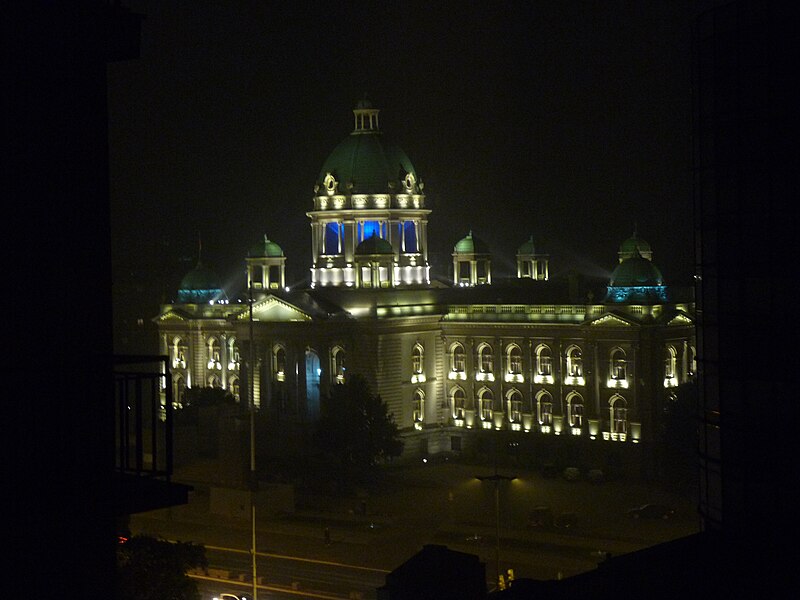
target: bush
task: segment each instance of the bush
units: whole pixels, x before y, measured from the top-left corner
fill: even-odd
[[[568,481],[577,481],[580,477],[580,472],[578,468],[572,467],[566,467],[563,472],[563,477]]]

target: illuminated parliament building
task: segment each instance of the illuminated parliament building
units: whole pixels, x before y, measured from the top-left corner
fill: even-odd
[[[362,374],[387,405],[404,438],[406,456],[467,449],[484,430],[502,431],[509,440],[542,440],[631,447],[654,440],[663,409],[678,385],[695,378],[694,302],[665,285],[650,245],[636,234],[621,243],[612,276],[593,294],[550,276],[549,256],[535,247],[533,238],[519,241],[515,278],[493,277],[491,248],[471,232],[453,241],[452,271],[433,279],[429,262],[428,217],[423,182],[405,152],[385,139],[379,125],[379,111],[363,100],[354,111],[354,129],[326,159],[313,187],[313,203],[307,213],[311,226],[310,282],[302,289],[285,287],[285,255],[277,239],[256,240],[244,258],[248,288],[239,300],[229,299],[214,273],[200,264],[182,279],[175,300],[156,316],[162,353],[170,357],[174,402],[180,404],[187,387],[225,387],[240,402],[250,405],[248,376],[252,373],[253,402],[263,414],[305,426],[319,417],[320,399],[351,374]]]

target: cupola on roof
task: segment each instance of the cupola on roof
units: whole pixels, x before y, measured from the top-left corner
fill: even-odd
[[[533,236],[531,235],[528,241],[527,241],[520,246],[517,252],[518,255],[532,255],[536,254],[535,247],[533,240]]]
[[[378,117],[380,111],[372,106],[367,99],[359,101],[354,111],[355,123],[354,131],[333,150],[324,163],[316,183],[319,189],[326,185],[326,179],[329,173],[338,184],[338,192],[342,194],[356,194],[399,193],[404,190],[403,182],[408,181],[407,175],[411,174],[413,183],[419,181],[414,166],[403,150],[388,140],[380,129]]]
[[[621,243],[618,254],[620,262],[638,255],[648,260],[652,260],[653,256],[652,250],[650,244],[639,236],[635,227],[631,237]]]
[[[489,254],[489,249],[487,244],[482,240],[472,235],[474,234],[470,231],[467,236],[463,238],[455,244],[454,251],[455,253],[464,254]]]
[[[265,233],[263,240],[257,243],[251,247],[248,253],[248,258],[277,257],[283,257],[283,249],[276,243],[269,240]]]

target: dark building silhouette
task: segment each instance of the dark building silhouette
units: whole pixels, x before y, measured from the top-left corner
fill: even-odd
[[[704,530],[699,534],[605,561],[594,571],[559,582],[519,581],[499,598],[704,597],[779,597],[796,593],[798,473],[794,450],[798,415],[796,373],[790,349],[795,347],[799,329],[792,310],[798,261],[797,150],[798,99],[796,80],[798,19],[796,8],[784,3],[741,1],[716,6],[697,15],[693,29],[693,164],[696,240],[699,381],[701,388],[699,429],[700,487],[699,508]]]
[[[430,544],[386,576],[386,584],[377,590],[377,600],[481,600],[487,596],[486,583],[485,564],[480,562],[477,556],[448,549],[444,546]]]
[[[14,596],[113,598],[117,518],[124,513],[186,500],[188,489],[169,485],[165,474],[154,477],[145,469],[143,428],[131,430],[131,468],[125,476],[115,448],[115,414],[112,346],[111,283],[106,86],[107,62],[138,57],[141,18],[115,3],[87,0],[68,3],[46,2],[15,3],[4,11],[4,68],[3,195],[3,252],[9,285],[3,307],[10,329],[5,331],[16,358],[3,361],[6,406],[4,463],[10,467],[12,478],[5,478],[4,527],[5,564]],[[159,456],[167,458],[163,444]]]
[[[794,426],[798,418],[796,368],[785,363],[785,350],[797,344],[797,322],[787,311],[795,296],[798,252],[795,237],[798,228],[797,193],[797,131],[799,99],[796,86],[790,83],[797,66],[797,11],[785,3],[740,1],[709,10],[697,17],[694,30],[694,183],[698,303],[700,318],[698,334],[702,407],[700,511],[706,531],[721,533],[726,542],[729,574],[755,592],[793,576],[788,544],[794,544],[797,527],[791,515],[798,501],[798,469],[794,454]]]

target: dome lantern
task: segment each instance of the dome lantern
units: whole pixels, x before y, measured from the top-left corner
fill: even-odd
[[[358,133],[377,132],[380,130],[378,117],[380,110],[372,107],[372,104],[365,98],[357,103],[356,107],[353,111],[355,122],[353,133]]]

